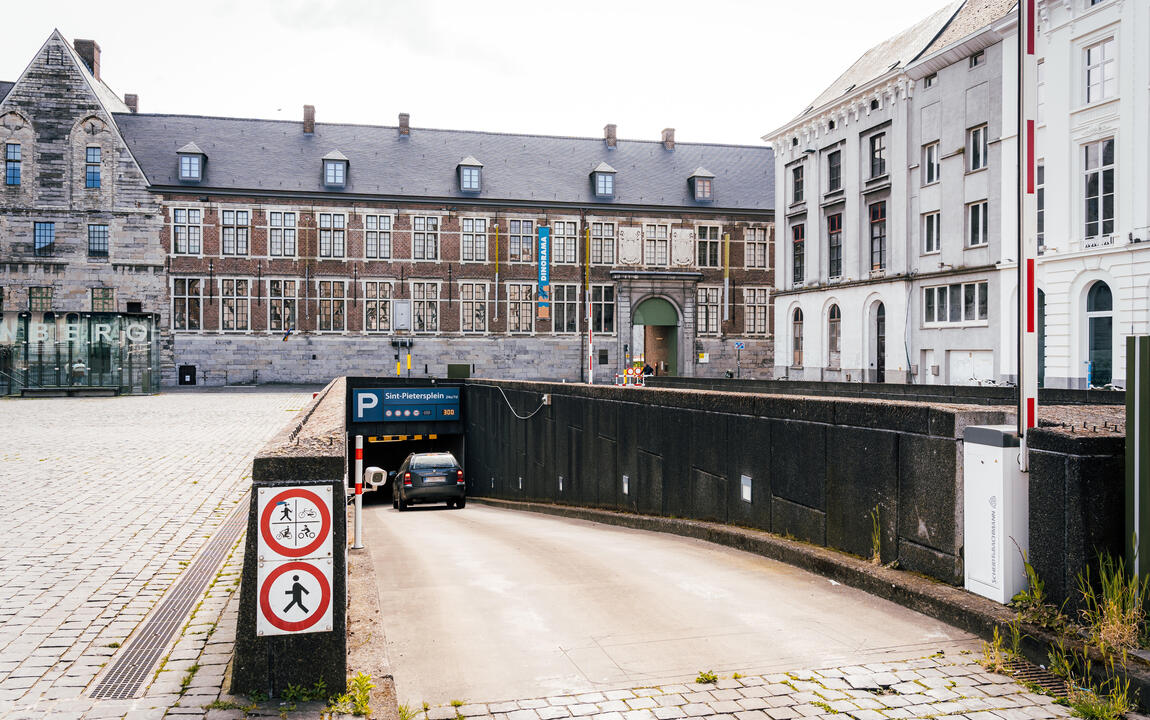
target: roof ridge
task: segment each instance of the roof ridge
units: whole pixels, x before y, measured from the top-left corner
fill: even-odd
[[[537,138],[600,142],[604,139],[599,137],[535,133],[523,133],[462,129],[422,127],[412,127],[412,131],[483,135],[491,136]],[[234,122],[302,124],[302,120],[226,116],[170,113],[128,113],[118,112],[112,114],[127,117],[175,118],[232,121]],[[766,144],[758,145],[732,143],[676,142],[676,146],[691,146],[745,148],[756,150],[769,148]],[[316,126],[353,127],[382,130],[391,129],[399,130],[397,125],[374,125],[359,123],[316,122]],[[655,144],[662,145],[662,140],[618,138],[618,142]]]

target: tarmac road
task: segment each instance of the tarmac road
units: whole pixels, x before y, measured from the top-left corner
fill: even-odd
[[[692,680],[699,671],[762,673],[923,657],[937,651],[976,649],[974,636],[896,605],[773,560],[692,539],[473,504],[460,511],[422,505],[401,513],[382,503],[365,508],[365,538],[374,563],[398,700],[416,709],[423,703],[482,702]]]

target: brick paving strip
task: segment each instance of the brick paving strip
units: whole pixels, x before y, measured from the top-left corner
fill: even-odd
[[[944,720],[1039,720],[1069,716],[1071,711],[1048,696],[1032,693],[1006,676],[987,672],[968,655],[953,657],[938,655],[925,658],[837,668],[719,679],[713,683],[672,684],[501,702],[435,706],[417,715],[417,720],[562,720],[570,717],[588,720],[676,720],[680,718],[717,718],[721,720],[901,720],[920,717]]]

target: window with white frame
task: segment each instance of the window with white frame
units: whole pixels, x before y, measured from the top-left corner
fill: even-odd
[[[410,286],[411,292],[414,331],[422,333],[434,333],[439,331],[439,304],[440,300],[439,283],[434,281],[412,281]]]
[[[839,369],[841,360],[841,312],[839,306],[836,304],[830,307],[828,314],[828,367],[832,369]]]
[[[172,322],[173,330],[186,331],[199,331],[202,326],[202,278],[174,278],[172,286]]]
[[[941,166],[939,152],[939,142],[933,142],[924,146],[923,151],[923,184],[927,185],[935,183],[939,181],[941,177]]]
[[[925,254],[936,253],[940,251],[941,216],[940,212],[930,212],[922,215],[923,251]]]
[[[487,234],[487,220],[483,218],[474,218],[466,217],[461,219],[461,259],[468,262],[472,261],[483,262],[487,260],[487,249],[488,245]]]
[[[554,333],[578,333],[578,286],[574,284],[552,284],[551,288],[552,298],[552,327]]]
[[[250,307],[249,294],[249,279],[222,279],[220,296],[221,302],[221,329],[225,331],[246,331],[250,329],[249,314]]]
[[[842,277],[842,213],[827,215],[828,261],[828,277],[833,279]]]
[[[534,222],[530,220],[509,220],[508,257],[510,262],[531,262],[534,256],[535,235],[534,230]]]
[[[934,86],[937,81],[937,75],[938,74],[934,73],[927,76],[923,79],[924,89],[928,89]]]
[[[390,259],[392,254],[391,232],[392,226],[392,217],[387,215],[364,215],[365,246],[365,258],[370,259]]]
[[[297,216],[295,212],[269,212],[269,255],[273,257],[292,257],[296,256],[297,240]]]
[[[1037,235],[1037,246],[1039,254],[1043,253],[1045,245],[1045,180],[1044,161],[1040,159],[1036,164],[1036,187],[1037,221],[1036,225]]]
[[[1084,48],[1085,87],[1085,102],[1089,104],[1113,98],[1116,94],[1117,86],[1116,42],[1114,38],[1109,38]]]
[[[460,282],[460,327],[463,333],[485,333],[488,328],[488,284],[483,282]]]
[[[597,197],[609,198],[614,196],[614,173],[608,172],[595,172],[595,193]]]
[[[984,51],[978,51],[969,57],[968,65],[970,69],[983,65],[985,61],[985,55]]]
[[[696,334],[701,335],[718,335],[720,330],[720,287],[698,287],[697,292],[696,312],[697,318]]]
[[[827,165],[828,181],[827,192],[835,192],[841,189],[841,150],[836,150],[831,152],[827,156]]]
[[[221,215],[221,254],[226,255],[236,255],[240,256],[247,255],[249,251],[250,227],[250,213],[246,210],[222,210]]]
[[[285,332],[296,329],[297,309],[297,297],[298,281],[290,280],[270,279],[268,283],[268,309],[269,331]]]
[[[804,199],[804,168],[801,163],[792,168],[792,182],[791,186],[792,194],[792,204],[802,203]]]
[[[719,226],[698,226],[696,230],[697,234],[697,267],[721,267],[721,243]]]
[[[179,172],[180,180],[185,181],[199,181],[202,177],[202,160],[203,156],[198,154],[183,154],[179,156]]]
[[[757,228],[751,227],[744,230],[744,238],[745,262],[747,268],[768,268],[769,247],[768,234],[767,228]]]
[[[873,179],[887,175],[885,152],[886,154],[885,133],[877,133],[869,137],[870,178]]]
[[[591,229],[591,264],[613,265],[615,261],[615,222],[593,222]]]
[[[412,221],[412,256],[414,260],[437,260],[439,256],[439,217],[413,216]]]
[[[317,293],[318,305],[317,330],[321,332],[346,332],[346,308],[347,304],[346,281],[342,280],[317,280],[318,289]]]
[[[346,183],[347,162],[342,160],[337,160],[329,159],[324,161],[324,171],[325,185],[329,187],[343,187]]]
[[[924,288],[924,324],[929,326],[952,325],[985,324],[988,319],[988,282],[980,282],[960,283]]]
[[[769,290],[765,288],[743,288],[744,300],[744,334],[764,335],[768,333],[769,323]]]
[[[792,316],[792,361],[791,366],[797,368],[803,366],[804,325],[802,309],[796,308]]]
[[[968,160],[968,171],[972,172],[983,169],[987,167],[988,161],[987,155],[988,149],[987,126],[982,125],[968,130],[967,152]]]
[[[476,166],[460,166],[460,178],[461,190],[467,192],[479,192],[481,188],[481,168]]]
[[[172,212],[172,222],[173,254],[180,254],[199,255],[202,250],[202,210],[197,208],[174,208]]]
[[[1114,230],[1115,206],[1115,142],[1112,138],[1086,144],[1083,149],[1084,164],[1085,228],[1085,237],[1089,239],[1112,234]]]
[[[793,283],[797,285],[802,284],[805,280],[805,224],[800,223],[792,226],[792,264],[793,272],[792,279]]]
[[[364,305],[365,321],[364,328],[366,332],[389,332],[391,328],[392,282],[387,281],[379,281],[372,280],[364,282]]]
[[[976,247],[988,244],[988,201],[981,201],[967,205],[967,215],[968,247]]]
[[[534,331],[534,299],[535,285],[528,283],[509,283],[507,287],[507,328],[509,333],[530,333]]]
[[[649,265],[664,266],[669,264],[669,226],[664,224],[646,224],[644,234],[644,264]]]
[[[343,258],[346,253],[346,216],[342,213],[320,213],[318,222],[319,230],[319,257]]]
[[[1037,65],[1036,82],[1037,90],[1036,121],[1039,125],[1044,124],[1045,120],[1046,84],[1045,77],[1046,73],[1044,61],[1040,60]]]
[[[886,201],[873,203],[869,207],[870,245],[871,267],[872,272],[886,269],[887,253]]]
[[[593,333],[611,334],[615,333],[615,287],[611,285],[591,285],[591,324]]]
[[[551,248],[551,257],[552,263],[572,264],[577,262],[578,255],[577,250],[578,226],[575,221],[552,221]]]

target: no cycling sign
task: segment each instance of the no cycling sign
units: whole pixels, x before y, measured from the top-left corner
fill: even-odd
[[[257,545],[257,636],[326,632],[332,631],[332,577],[333,569],[332,486],[260,487],[257,493],[258,532]]]

